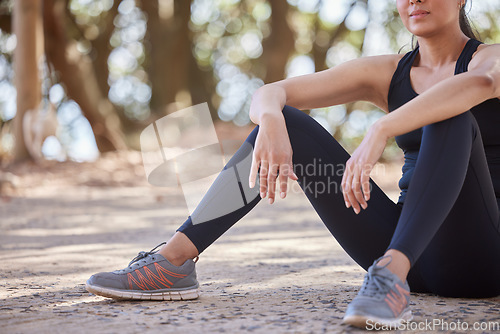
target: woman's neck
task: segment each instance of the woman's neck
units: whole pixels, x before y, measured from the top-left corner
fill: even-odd
[[[429,68],[439,68],[448,65],[453,62],[456,62],[469,38],[459,30],[458,32],[456,31],[448,33],[440,33],[430,37],[418,37],[419,49],[418,66],[428,67]]]

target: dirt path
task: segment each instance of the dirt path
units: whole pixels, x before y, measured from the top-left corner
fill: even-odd
[[[169,237],[184,220],[188,211],[179,192],[152,187],[146,184],[137,157],[101,162],[95,164],[52,166],[45,171],[34,169],[11,175],[16,188],[0,199],[1,234],[0,239],[0,333],[241,333],[311,333],[362,332],[340,324],[347,305],[361,284],[364,273],[343,251],[320,221],[304,195],[295,190],[285,201],[279,201],[271,206],[262,202],[249,214],[201,256],[197,268],[203,294],[198,300],[187,302],[118,302],[91,295],[84,290],[84,282],[92,273],[122,268],[141,250],[148,250]],[[471,328],[476,321],[500,323],[500,298],[486,299],[451,299],[414,293],[412,297],[415,325],[442,320],[450,327],[466,323]],[[393,187],[387,186],[393,197],[398,195]]]

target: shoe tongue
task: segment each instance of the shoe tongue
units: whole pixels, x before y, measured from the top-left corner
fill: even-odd
[[[408,290],[407,284],[403,282],[385,266],[378,266],[375,264],[368,268],[368,279],[366,287],[363,293],[367,295],[377,295],[381,289],[391,288],[394,284],[398,284]]]
[[[384,266],[373,266],[369,268],[370,274],[373,276],[377,276],[378,279],[386,282],[389,281],[394,281],[395,278],[399,283],[399,279],[388,269]]]
[[[371,266],[370,266],[368,271],[372,274],[381,275],[382,275],[386,274],[388,270],[386,267],[387,266],[379,266],[375,264]]]
[[[139,259],[132,263],[126,268],[121,270],[117,270],[117,272],[118,272],[132,268],[132,269],[136,269],[145,265],[142,261],[148,261],[147,266],[148,265],[154,262],[166,261],[169,263],[167,259],[161,255],[156,253],[152,253],[154,254],[150,254],[143,258]],[[155,260],[150,259],[154,256]]]
[[[400,285],[402,287],[406,287],[406,283],[400,280],[398,276],[393,273],[388,269],[385,267],[377,267],[375,270],[372,274],[376,275],[377,276],[382,280],[388,284],[389,284],[389,282]]]
[[[141,266],[145,263],[142,261],[146,261],[149,262],[154,255],[155,258],[159,257],[158,258],[162,255],[156,254],[148,254],[144,256],[135,260],[134,262],[130,263],[130,266],[134,267]],[[163,257],[160,258],[163,259]]]

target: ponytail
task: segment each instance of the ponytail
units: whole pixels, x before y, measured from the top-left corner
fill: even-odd
[[[469,38],[479,40],[480,37],[478,35],[473,29],[465,11],[465,6],[463,6],[460,11],[459,17],[459,21],[460,27],[463,33]]]

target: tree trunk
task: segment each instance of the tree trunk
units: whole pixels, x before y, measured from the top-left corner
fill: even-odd
[[[152,95],[150,103],[151,112],[159,116],[164,115],[190,105],[207,102],[213,116],[215,114],[211,99],[211,93],[214,89],[213,78],[211,74],[200,69],[192,52],[192,33],[189,28],[189,24],[191,16],[191,1],[183,0],[174,0],[170,11],[160,11],[158,0],[144,0],[140,2],[141,7],[148,17],[146,41],[147,62],[145,65],[152,88]]]
[[[266,70],[264,81],[265,83],[269,83],[284,79],[286,67],[289,57],[295,49],[295,43],[294,34],[287,21],[287,17],[289,6],[287,2],[283,0],[270,0],[272,12],[271,23],[271,35],[263,41],[263,53],[261,58]]]
[[[191,104],[190,96],[186,95],[186,101],[177,101],[178,93],[184,89],[189,93],[187,80],[188,76],[189,61],[191,41],[189,37],[189,31],[184,23],[190,19],[190,1],[182,0],[175,0],[173,3],[173,9],[170,16],[160,16],[158,0],[142,0],[141,5],[148,17],[147,31],[147,49],[149,62],[145,65],[152,88],[152,95],[150,103],[150,107],[152,112],[157,115],[164,115],[179,108],[173,103],[180,102],[185,102],[182,104]]]
[[[172,50],[172,36],[171,32],[174,19],[173,14],[167,17],[159,15],[159,7],[158,0],[144,0],[140,2],[141,7],[147,16],[147,32],[145,37],[146,57],[145,68],[148,74],[148,78],[151,84],[152,94],[150,102],[150,107],[153,114],[161,115],[166,113],[166,106],[170,103],[175,101],[175,96],[176,90],[173,86],[176,84],[170,74],[171,70],[172,54],[180,50]]]
[[[41,11],[41,2],[29,0],[17,0],[14,2],[13,19],[13,30],[17,38],[17,44],[14,54],[14,63],[15,81],[17,93],[17,112],[13,123],[14,127],[15,145],[13,154],[14,162],[19,162],[31,158],[25,144],[23,129],[23,119],[27,110],[39,108],[41,98],[41,84],[39,76],[39,61],[43,52],[43,41]]]
[[[114,24],[114,20],[118,14],[118,7],[121,1],[116,0],[110,10],[100,18],[99,27],[100,32],[96,39],[91,41],[93,58],[93,68],[98,84],[103,96],[107,97],[110,88],[108,82],[109,76],[108,59],[112,49],[110,43],[110,39],[115,28]]]
[[[65,25],[66,21],[66,1],[60,0],[44,0],[44,25],[46,53],[48,61],[52,63],[66,89],[67,95],[77,103],[93,129],[97,146],[100,152],[106,152],[127,148],[121,131],[120,120],[112,103],[104,96],[99,88],[99,84],[94,71],[91,59],[87,56],[80,53],[77,49],[75,41],[69,41],[66,35]]]
[[[109,81],[109,76],[108,59],[112,49],[110,44],[110,40],[115,28],[114,21],[118,14],[118,7],[122,1],[116,0],[111,8],[106,13],[102,14],[98,23],[98,28],[100,32],[94,40],[89,40],[92,50],[89,56],[92,58],[92,68],[100,91],[103,98],[107,99],[110,90]],[[112,104],[115,114],[120,118],[121,129],[124,134],[126,141],[128,147],[134,148],[138,148],[138,142],[135,135],[147,125],[140,122],[132,120],[125,115],[122,107]],[[73,26],[78,26],[75,18],[67,8],[66,12]]]
[[[12,18],[10,14],[0,13],[0,30],[1,30],[6,33],[12,33]]]
[[[346,26],[345,22],[355,5],[357,1],[353,1],[349,9],[341,22],[331,36],[327,45],[321,46],[315,42],[313,45],[313,54],[315,65],[315,70],[319,71],[327,69],[326,62],[326,58],[328,49],[338,40],[343,37],[349,31]],[[318,34],[320,28],[319,19],[317,15],[315,25],[315,34]]]

